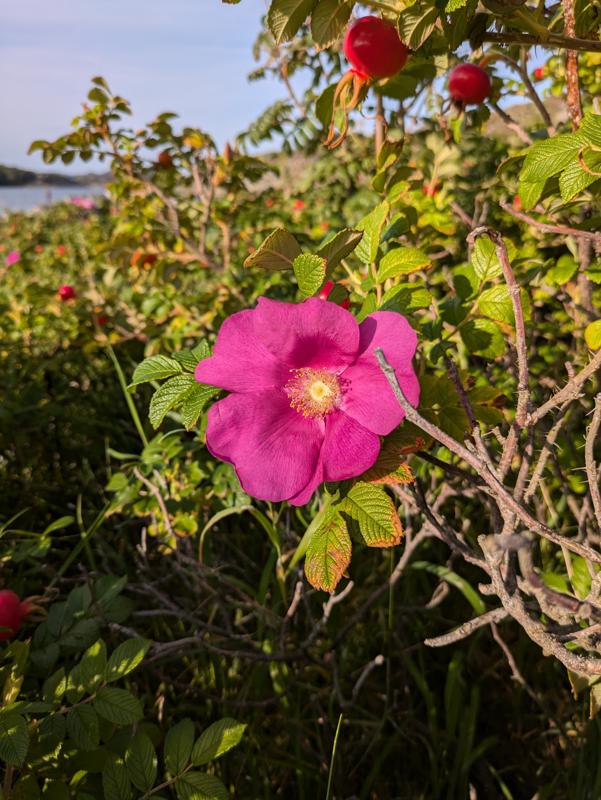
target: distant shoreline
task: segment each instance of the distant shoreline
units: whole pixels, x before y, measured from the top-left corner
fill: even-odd
[[[21,169],[0,164],[0,188],[52,187],[72,187],[96,185],[104,185],[112,179],[112,175],[108,173],[90,173],[78,175],[68,175],[57,173],[47,173]]]

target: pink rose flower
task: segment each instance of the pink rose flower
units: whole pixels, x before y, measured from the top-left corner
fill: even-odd
[[[94,207],[94,202],[92,198],[76,196],[71,198],[71,203],[77,206],[86,210],[92,210]]]
[[[6,266],[11,266],[19,262],[21,257],[19,250],[13,250],[8,253],[5,259]]]
[[[380,448],[380,438],[398,426],[404,415],[373,353],[380,346],[396,372],[405,396],[413,406],[419,401],[419,385],[412,363],[418,337],[405,318],[394,312],[380,311],[368,316],[360,326],[350,312],[335,304],[313,297],[297,305],[260,298],[256,308],[235,313],[222,324],[212,356],[196,365],[196,380],[231,392],[210,408],[206,436],[207,448],[216,457],[233,465],[244,490],[258,499],[276,501],[288,500],[293,505],[305,505],[321,482],[344,480],[361,474],[375,464]]]

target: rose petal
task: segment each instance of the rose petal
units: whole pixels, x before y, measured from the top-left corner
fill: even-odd
[[[233,464],[244,490],[253,497],[276,502],[292,498],[304,489],[315,474],[324,433],[323,420],[305,418],[291,409],[288,399],[282,391],[269,390],[255,394],[232,394],[212,406],[209,412],[206,436],[207,447],[214,456]]]
[[[381,442],[379,437],[352,418],[340,411],[334,411],[326,417],[326,431],[325,438],[321,451],[320,460],[323,465],[324,480],[329,481],[343,480],[360,475],[374,464],[379,454]]]
[[[261,297],[254,313],[254,329],[256,337],[268,351],[291,368],[314,367],[328,368],[339,372],[355,360],[359,346],[359,327],[352,314],[338,305],[315,298],[311,298],[299,304],[284,303]]]
[[[388,361],[395,370],[400,386],[411,405],[418,406],[420,389],[412,362],[417,343],[417,336],[405,318],[395,312],[380,311],[368,316],[360,326],[360,355],[355,364],[345,370],[342,376],[345,383],[341,410],[373,432],[382,435],[390,433],[404,419],[404,413],[398,403],[386,378],[382,372],[374,354],[376,348],[381,348]]]
[[[290,377],[290,368],[264,347],[254,333],[254,320],[255,310],[246,310],[234,314],[223,322],[218,334],[213,355],[198,364],[195,371],[196,380],[209,385],[219,387],[230,391],[247,392],[255,392],[274,387],[280,389]]]

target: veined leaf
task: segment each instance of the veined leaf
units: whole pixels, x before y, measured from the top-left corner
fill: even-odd
[[[381,487],[367,483],[360,482],[355,485],[341,502],[339,508],[356,523],[362,538],[369,547],[388,547],[396,545],[401,541],[403,534],[402,527],[395,507],[391,499]]]
[[[164,756],[166,768],[173,776],[183,771],[189,762],[194,740],[194,724],[190,719],[185,718],[172,727],[168,732],[165,738],[164,749]]]
[[[320,48],[327,47],[336,41],[346,27],[355,1],[342,2],[338,0],[319,0],[311,17],[311,31],[314,42]]]
[[[130,780],[136,788],[143,792],[145,792],[153,788],[157,774],[157,755],[153,744],[149,738],[145,733],[138,731],[127,747],[125,755],[125,763],[128,776]]]
[[[96,712],[104,719],[117,725],[127,725],[138,721],[143,717],[140,701],[127,690],[109,687],[105,687],[99,690],[92,704]]]
[[[196,384],[194,376],[188,373],[173,376],[158,388],[152,397],[149,410],[149,419],[154,428],[158,428],[167,413],[180,403],[181,403],[187,394]]]
[[[138,365],[135,370],[130,385],[132,387],[142,383],[157,380],[161,380],[182,373],[182,365],[174,358],[162,355],[155,355],[147,358]]]
[[[292,269],[294,260],[301,252],[301,248],[294,236],[285,230],[280,228],[271,233],[256,250],[245,259],[244,266],[248,268],[255,267],[271,270],[281,270]]]
[[[411,273],[431,266],[431,259],[419,249],[406,247],[392,249],[381,259],[377,273],[378,281],[382,282],[389,278]]]
[[[21,766],[25,760],[29,745],[29,737],[26,720],[16,713],[8,712],[0,715],[0,759],[13,766]]]
[[[326,262],[324,258],[318,255],[308,254],[301,254],[295,258],[293,265],[295,275],[301,293],[307,297],[316,294],[323,284],[325,280],[326,270]]]
[[[344,229],[336,234],[331,238],[317,250],[317,254],[326,260],[326,273],[329,276],[334,268],[340,261],[348,256],[359,244],[363,236],[363,232],[358,230],[348,229]]]
[[[116,758],[111,758],[105,765],[102,770],[102,778],[103,796],[104,800],[129,800],[132,796],[132,791],[126,768],[121,760]]]
[[[278,44],[288,40],[292,39],[311,12],[316,4],[317,0],[272,0],[267,17],[268,26]]]
[[[356,227],[359,230],[363,232],[363,237],[355,251],[358,258],[365,264],[370,264],[375,261],[379,247],[382,230],[389,210],[389,203],[385,201],[376,206],[374,210],[360,220]]]
[[[111,655],[108,661],[106,672],[106,677],[109,682],[119,679],[133,671],[142,661],[150,646],[150,642],[145,639],[130,639],[120,644]]]
[[[326,518],[321,526],[316,530],[311,538],[306,555],[304,570],[308,581],[314,588],[329,592],[333,591],[350,563],[352,546],[345,521],[338,513]]]
[[[191,755],[191,763],[195,766],[201,766],[221,756],[239,744],[246,728],[246,724],[242,724],[231,718],[223,718],[210,725],[201,735],[194,745]]]
[[[214,776],[199,772],[188,772],[176,780],[175,784],[175,788],[178,800],[229,800],[230,796],[226,788],[220,780]]]

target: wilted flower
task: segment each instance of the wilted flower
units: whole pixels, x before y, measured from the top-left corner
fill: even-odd
[[[213,405],[208,414],[207,447],[213,455],[234,465],[244,491],[259,499],[275,501],[289,500],[294,505],[306,504],[321,482],[342,480],[360,475],[374,464],[380,449],[380,437],[391,432],[405,416],[377,362],[373,351],[380,346],[394,369],[407,399],[415,406],[419,398],[419,385],[412,364],[418,338],[405,318],[394,312],[375,312],[359,325],[351,313],[336,305],[313,297],[298,305],[259,298],[257,308],[236,313],[224,322],[218,334],[213,356],[200,362],[196,369],[196,380],[228,390],[231,394]]]

